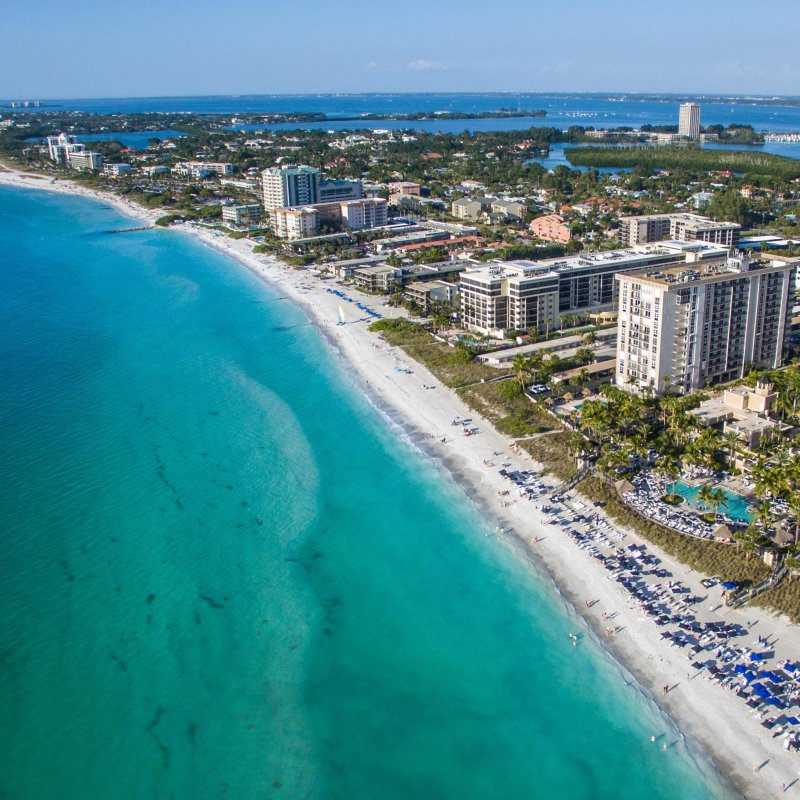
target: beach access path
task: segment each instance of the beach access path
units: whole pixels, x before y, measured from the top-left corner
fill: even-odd
[[[330,343],[358,390],[367,395],[378,409],[400,424],[411,442],[440,463],[484,515],[499,547],[509,547],[523,559],[544,568],[583,621],[579,636],[596,636],[639,682],[632,690],[645,690],[682,731],[747,798],[800,797],[800,753],[787,752],[734,693],[693,670],[685,652],[660,638],[661,629],[645,616],[620,584],[610,578],[599,562],[573,543],[560,525],[554,525],[538,507],[542,501],[530,502],[514,495],[499,495],[510,487],[498,470],[506,463],[509,469],[536,470],[538,466],[527,454],[515,454],[510,448],[512,442],[468,407],[423,366],[367,330],[371,319],[326,289],[342,287],[330,280],[317,279],[310,270],[293,269],[267,256],[253,254],[249,240],[233,240],[198,226],[183,225],[179,228],[229,256],[297,303]],[[648,551],[658,556],[674,580],[682,581],[692,593],[707,598],[692,609],[700,621],[720,620],[748,627],[750,634],[734,643],[756,646],[756,636],[768,637],[775,645],[776,660],[800,658],[800,628],[757,608],[729,609],[722,604],[719,586],[709,591],[700,582],[703,576],[690,570],[647,542]],[[158,215],[113,196],[60,181],[56,184],[13,171],[0,171],[0,184],[79,194],[111,203],[130,216],[151,221]],[[562,508],[562,516],[581,503],[585,515],[597,513],[590,503],[574,493]],[[378,312],[385,313],[380,300],[344,288],[349,295]],[[471,418],[477,434],[465,437],[453,418]],[[610,523],[621,534],[620,545],[646,543],[641,538]],[[669,745],[669,727],[666,723],[653,746]],[[345,324],[337,325],[339,306],[344,306]],[[605,634],[611,623],[617,631],[612,637]],[[574,525],[577,529],[590,530],[592,524]]]

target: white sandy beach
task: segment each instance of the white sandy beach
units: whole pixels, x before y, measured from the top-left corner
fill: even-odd
[[[510,469],[536,469],[532,459],[511,452],[511,441],[497,432],[420,365],[367,330],[366,316],[325,289],[343,289],[332,280],[320,281],[310,271],[291,269],[268,257],[255,255],[248,240],[233,240],[194,226],[181,226],[207,244],[227,254],[293,299],[334,346],[357,386],[404,426],[412,441],[438,460],[490,520],[506,529],[494,540],[543,566],[588,625],[582,635],[597,635],[687,736],[747,798],[772,798],[784,795],[800,797],[800,753],[784,750],[782,738],[775,738],[732,691],[710,681],[707,671],[695,672],[685,650],[670,645],[621,585],[612,579],[599,562],[577,546],[537,508],[547,497],[531,502],[517,496],[513,486],[497,472],[503,464],[511,464]],[[800,629],[755,607],[735,610],[722,606],[719,587],[707,591],[700,583],[702,576],[677,563],[651,544],[646,545],[672,574],[705,600],[691,609],[700,621],[721,620],[749,627],[750,634],[731,643],[756,647],[756,636],[769,637],[777,657],[767,662],[770,670],[779,660],[800,658]],[[83,195],[112,204],[128,215],[151,223],[158,215],[110,194],[88,190],[71,183],[0,169],[0,184]],[[471,418],[480,433],[464,437],[461,428],[452,426],[453,418]],[[384,314],[381,301],[344,288],[351,297]],[[612,542],[616,547],[643,542],[638,536],[616,529],[625,536]],[[596,513],[573,492],[569,503],[584,503],[583,514]],[[343,305],[347,324],[336,325],[339,305]],[[562,518],[574,515],[571,507],[562,507]],[[658,738],[653,747],[660,747],[669,740]],[[610,626],[619,631],[610,636],[605,633]],[[669,733],[666,725],[653,736]],[[651,584],[660,580],[647,576]]]

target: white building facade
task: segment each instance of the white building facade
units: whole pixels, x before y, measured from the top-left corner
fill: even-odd
[[[623,250],[580,254],[575,256],[537,261],[494,262],[461,273],[459,285],[462,319],[464,326],[483,335],[503,337],[507,331],[534,328],[541,331],[558,327],[561,314],[612,309],[616,298],[615,274],[619,272],[644,268],[655,269],[693,261],[704,262],[725,260],[726,249],[702,243],[660,242]]]
[[[689,102],[680,105],[679,113],[678,132],[679,136],[683,136],[695,141],[699,141],[700,137],[700,105]]]
[[[672,214],[657,214],[621,217],[618,239],[622,245],[633,245],[666,240],[685,241],[703,241],[732,248],[738,245],[741,226],[736,223],[714,221],[707,217],[689,213],[676,213]]]
[[[730,381],[744,376],[750,368],[774,368],[781,365],[787,348],[791,329],[791,308],[798,261],[772,258],[768,261],[752,262],[746,256],[730,257],[722,264],[690,264],[659,270],[639,271],[615,276],[619,287],[619,321],[617,345],[617,385],[628,390],[661,393],[668,387],[675,391],[692,392],[714,383]]]
[[[264,209],[269,212],[275,209],[289,208],[316,204],[320,202],[319,190],[320,184],[320,173],[318,169],[308,166],[298,166],[274,167],[265,169],[262,173],[262,194]]]

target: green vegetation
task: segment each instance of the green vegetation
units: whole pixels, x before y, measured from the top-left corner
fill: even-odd
[[[750,204],[739,192],[732,189],[715,193],[711,201],[704,210],[706,214],[714,219],[735,222],[743,225],[747,223],[751,212]]]
[[[517,444],[532,456],[532,458],[543,466],[544,471],[561,481],[565,481],[572,477],[576,471],[574,457],[576,446],[575,433],[559,430],[529,439],[518,440]]]
[[[627,167],[657,169],[683,169],[693,171],[727,171],[756,175],[773,176],[791,180],[800,177],[800,161],[770,154],[736,150],[705,150],[695,146],[677,147],[638,147],[593,147],[571,148],[564,151],[567,159],[573,166],[607,167]]]
[[[754,605],[774,610],[785,615],[794,623],[800,622],[800,577],[792,575],[788,577],[777,587],[767,591],[752,601]]]
[[[563,431],[558,422],[539,402],[533,403],[522,391],[532,375],[546,379],[551,356],[515,360],[512,376],[502,381],[480,383],[482,377],[497,377],[497,371],[474,362],[473,353],[463,344],[454,349],[435,341],[425,329],[406,320],[381,320],[370,326],[392,344],[397,345],[431,369],[443,383],[455,388],[468,406],[492,422],[499,431],[517,439],[517,445],[560,481],[574,475],[576,452],[594,453],[598,467],[608,478],[590,476],[582,481],[577,490],[589,499],[600,502],[610,517],[618,524],[634,531],[693,569],[747,586],[761,581],[770,571],[756,554],[767,544],[764,534],[772,532],[775,525],[768,497],[787,497],[800,531],[800,470],[788,444],[767,443],[752,470],[758,496],[765,500],[757,509],[758,528],[754,525],[735,533],[735,545],[698,539],[670,530],[638,514],[621,500],[613,486],[652,445],[662,454],[654,471],[663,477],[665,495],[685,462],[713,468],[729,468],[741,444],[710,429],[699,427],[689,411],[703,396],[636,397],[613,386],[603,386],[603,400],[585,400],[582,410],[582,431]],[[779,392],[778,413],[792,420],[800,407],[800,368],[792,366],[770,376]],[[791,579],[765,595],[759,602],[800,620],[800,582]],[[711,515],[724,510],[724,494],[709,487],[703,490],[701,501]],[[754,374],[747,381],[753,383],[758,376]]]
[[[423,364],[444,384],[451,387],[456,387],[486,379],[497,377],[497,371],[475,361],[473,354],[466,345],[459,345],[454,348],[437,341],[420,325],[404,319],[382,319],[371,324],[370,330],[381,333],[382,337],[391,345],[400,347],[416,360]]]
[[[524,394],[519,384],[512,380],[502,382],[472,385],[461,388],[458,393],[470,407],[490,420],[499,431],[509,436],[518,437],[526,436],[544,431],[556,430],[560,427],[557,422]]]
[[[157,226],[166,227],[179,220],[183,218],[178,214],[169,214],[160,217],[156,219],[155,223]]]

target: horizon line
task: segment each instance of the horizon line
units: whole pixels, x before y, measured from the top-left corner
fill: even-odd
[[[378,96],[395,97],[426,96],[528,96],[532,97],[583,96],[641,97],[666,98],[731,99],[772,100],[799,100],[800,95],[782,94],[766,94],[719,92],[677,92],[601,90],[587,91],[570,91],[558,90],[540,91],[518,90],[493,90],[487,91],[467,90],[449,91],[407,91],[403,92],[369,91],[335,92],[295,92],[196,94],[135,95],[101,95],[62,97],[23,96],[0,98],[0,102],[32,102],[106,100],[152,100],[218,98],[232,99],[240,98],[289,97],[372,97]]]

